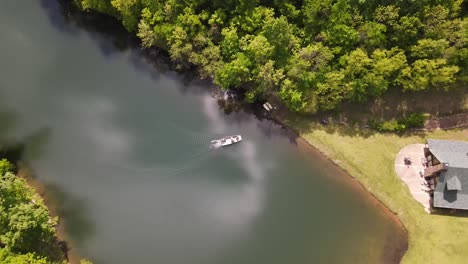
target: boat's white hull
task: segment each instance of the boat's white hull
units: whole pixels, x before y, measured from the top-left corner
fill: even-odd
[[[234,136],[229,136],[216,140],[211,141],[211,144],[216,147],[223,147],[235,144],[240,142],[241,140],[242,142],[242,136],[240,135],[232,135]]]

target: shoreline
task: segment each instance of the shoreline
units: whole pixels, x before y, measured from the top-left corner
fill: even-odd
[[[65,259],[70,264],[79,264],[81,259],[80,255],[75,251],[75,247],[73,241],[68,236],[65,230],[64,224],[58,212],[59,208],[56,201],[54,196],[48,190],[45,184],[36,177],[30,166],[29,166],[21,160],[17,165],[18,167],[17,177],[24,179],[29,186],[35,190],[37,194],[41,197],[51,216],[58,218],[58,224],[55,228],[58,241],[64,245],[63,251]]]
[[[243,110],[247,113],[253,115],[257,118],[263,118],[281,126],[289,132],[295,135],[298,145],[298,151],[306,151],[330,165],[330,168],[335,170],[342,180],[376,207],[402,230],[405,242],[395,253],[397,256],[396,262],[400,263],[408,250],[409,242],[409,232],[402,221],[395,212],[374,193],[367,188],[362,182],[334,160],[326,153],[303,137],[293,126],[286,123],[283,118],[277,115],[262,115],[263,111],[260,105],[247,105],[235,97],[229,100],[225,100],[221,97],[227,92],[216,86],[209,80],[201,80],[196,72],[181,72],[176,70],[172,62],[168,61],[168,56],[164,50],[156,48],[147,50],[143,49],[139,46],[139,41],[134,34],[124,31],[122,26],[118,20],[110,16],[93,11],[87,12],[82,11],[73,6],[70,0],[58,0],[58,2],[67,13],[67,19],[71,19],[73,24],[86,30],[101,33],[105,32],[107,36],[117,40],[129,48],[139,48],[140,55],[144,56],[147,61],[157,68],[162,63],[167,63],[168,70],[174,71],[186,78],[191,79],[196,82],[209,82],[207,90],[214,99],[219,101],[222,100],[224,104],[223,109],[228,109],[232,107],[236,110]],[[55,216],[57,212],[57,206],[52,197],[47,197],[47,188],[32,173],[26,178],[29,184],[35,188],[44,200],[45,204]],[[65,240],[69,248],[68,255],[72,264],[73,247],[73,243],[67,238],[64,232],[62,224],[59,219],[60,234],[59,240]],[[105,22],[100,25],[94,25],[101,20]]]
[[[308,152],[307,155],[320,159],[322,163],[329,165],[328,169],[334,170],[339,178],[338,180],[342,181],[365,199],[372,204],[401,229],[405,243],[399,246],[399,248],[395,253],[397,256],[396,263],[401,263],[401,262],[409,247],[409,234],[408,230],[402,221],[398,216],[398,213],[393,210],[388,206],[374,193],[367,188],[358,178],[354,176],[323,151],[314,145],[301,135],[294,127],[283,122],[281,118],[271,115],[268,119],[288,130],[296,136],[298,151],[303,151]]]

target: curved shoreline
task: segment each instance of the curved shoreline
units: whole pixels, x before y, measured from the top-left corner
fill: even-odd
[[[304,151],[308,152],[316,158],[320,159],[330,166],[330,169],[334,169],[340,178],[358,193],[362,195],[371,203],[377,207],[399,227],[400,227],[404,236],[405,243],[400,246],[392,259],[399,263],[402,259],[408,248],[408,231],[395,213],[374,194],[365,187],[357,178],[353,176],[341,166],[333,160],[325,153],[302,137],[301,134],[278,117],[271,116],[266,118],[275,123],[283,127],[295,135],[298,145],[299,151]],[[121,30],[123,29],[119,21],[106,15],[94,12],[92,13],[85,13],[70,6],[63,6],[64,10],[68,8],[73,10],[66,10],[67,16],[77,20],[78,27],[84,27],[88,30],[105,31],[113,37],[119,40],[126,38],[121,42],[128,42],[126,44],[133,46],[136,40],[134,34]],[[42,192],[38,191],[43,198],[50,211],[57,213],[57,204],[53,201],[53,197],[44,198],[47,194],[46,187],[32,175],[33,188],[39,188]],[[161,61],[167,63],[167,56],[164,51],[157,49],[142,51],[141,54],[153,62],[157,64]],[[220,89],[211,86],[212,92],[212,96],[218,99]],[[98,29],[92,28],[93,24],[100,20],[106,21],[100,25]],[[64,232],[63,227],[59,224],[61,228],[61,236],[69,243]],[[57,0],[61,3],[65,3],[65,5],[70,5],[71,0]],[[193,73],[186,74],[190,79],[197,75]],[[255,109],[253,114],[251,111],[250,114],[258,115],[258,113]],[[242,109],[246,108],[244,105],[240,104]],[[168,67],[172,67],[170,63]]]
[[[401,220],[398,218],[397,213],[390,208],[372,192],[367,189],[365,185],[341,166],[324,152],[302,137],[301,134],[292,127],[286,124],[279,118],[274,116],[270,116],[270,120],[288,130],[296,136],[297,136],[297,143],[300,152],[302,147],[308,154],[320,159],[322,163],[330,165],[329,169],[333,169],[338,176],[342,176],[340,180],[344,181],[348,186],[361,195],[380,210],[400,228],[404,237],[405,243],[400,246],[395,253],[396,257],[396,263],[400,263],[408,249],[409,243],[408,231]]]

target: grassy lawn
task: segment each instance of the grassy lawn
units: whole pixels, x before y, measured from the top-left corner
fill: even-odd
[[[466,263],[468,259],[468,212],[462,212],[452,214],[446,211],[443,213],[430,215],[424,212],[423,206],[413,199],[406,185],[399,179],[394,170],[394,161],[399,150],[408,144],[417,143],[423,143],[428,138],[463,140],[468,141],[468,130],[438,131],[428,133],[400,136],[396,135],[375,133],[361,129],[353,129],[335,126],[322,126],[306,120],[297,119],[286,122],[292,127],[296,128],[307,141],[320,150],[359,180],[366,188],[387,205],[390,209],[396,213],[409,232],[409,248],[403,259],[403,263]]]

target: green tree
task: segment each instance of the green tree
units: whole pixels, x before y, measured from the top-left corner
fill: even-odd
[[[292,25],[290,25],[285,17],[281,15],[281,17],[274,19],[269,23],[266,23],[263,28],[262,33],[273,47],[273,58],[278,66],[282,67],[286,64],[288,60],[291,55],[291,51],[297,48],[299,43],[298,39],[294,34]]]
[[[396,46],[405,47],[409,46],[415,43],[422,35],[423,25],[418,17],[412,16],[404,16],[400,18],[397,24],[394,25],[394,33],[392,39]]]
[[[188,67],[188,63],[187,58],[189,58],[192,53],[193,49],[192,42],[191,44],[190,38],[185,30],[182,27],[178,26],[174,29],[172,37],[168,40],[170,45],[169,52],[171,58],[176,64],[179,69]]]
[[[326,27],[328,19],[329,19],[330,13],[332,6],[332,0],[305,0],[302,7],[302,11],[303,17],[305,30],[307,35],[305,36],[309,42],[319,33]]]
[[[5,249],[0,249],[0,262],[4,264],[44,264],[65,263],[63,262],[58,262],[52,261],[45,257],[39,256],[33,253],[19,254],[14,254],[10,252]]]
[[[306,108],[307,104],[304,99],[303,93],[300,91],[293,81],[287,79],[283,81],[279,95],[280,97],[283,101],[292,111],[299,112]]]
[[[346,83],[345,78],[345,74],[340,71],[333,71],[325,74],[325,80],[319,83],[318,82],[316,94],[318,95],[318,102],[320,109],[325,110],[332,110],[337,108],[339,104],[343,102],[346,99],[350,97],[351,87]]]
[[[359,34],[357,30],[352,26],[353,22],[351,8],[348,1],[344,0],[338,0],[331,8],[331,13],[329,18],[329,22],[323,34],[326,41],[330,46],[335,46],[338,53],[344,53],[348,51],[353,49],[359,40]]]
[[[404,69],[398,79],[398,82],[403,86],[404,90],[417,91],[425,90],[434,87],[446,90],[450,87],[448,85],[455,81],[455,75],[459,70],[458,66],[447,65],[447,61],[444,59],[423,59],[421,60],[416,60],[413,64],[411,68]]]
[[[329,64],[334,57],[333,52],[321,43],[315,43],[302,48],[294,53],[294,54],[287,66],[287,77],[297,85],[305,94],[313,91],[317,83],[330,68]]]
[[[396,48],[392,48],[391,50],[377,49],[372,54],[373,65],[372,66],[372,70],[375,74],[383,76],[387,81],[393,85],[397,85],[398,84],[396,80],[402,70],[408,67],[407,60],[403,50]],[[374,94],[379,95],[386,91],[387,87],[384,89],[382,89],[378,92],[374,92]]]
[[[429,6],[425,8],[424,13],[424,23],[425,33],[426,37],[438,39],[438,38],[442,38],[444,34],[443,30],[443,26],[447,20],[449,15],[449,11],[446,7],[439,5],[435,6]]]
[[[6,159],[1,159],[0,162],[0,175],[4,175],[7,172],[12,172],[14,168],[14,166]]]
[[[366,22],[360,29],[360,34],[361,42],[367,47],[373,49],[371,48],[376,48],[384,46],[386,43],[386,33],[387,29],[385,25],[383,24],[378,23],[374,22]]]
[[[249,37],[241,39],[245,42],[241,44],[242,48],[246,53],[252,61],[259,65],[265,64],[269,60],[270,60],[273,54],[274,48],[268,41],[267,38],[262,35],[253,36],[247,35]]]
[[[190,56],[190,62],[191,62],[199,67],[199,71],[201,78],[208,78],[215,79],[216,73],[222,69],[223,65],[220,48],[212,44],[210,44],[199,53],[192,53]]]
[[[243,53],[239,52],[236,56],[236,59],[224,65],[222,69],[217,72],[215,79],[215,83],[226,89],[239,87],[243,84],[249,82],[251,79],[251,72],[250,68],[252,63],[247,56]]]
[[[270,60],[260,67],[259,72],[255,78],[256,83],[261,94],[267,95],[271,95],[275,91],[276,91],[280,84],[284,80],[285,76],[282,69],[275,69],[274,61]]]
[[[139,24],[138,25],[138,31],[137,35],[142,41],[142,43],[143,47],[148,48],[154,45],[156,41],[156,39],[154,35],[154,31],[152,30],[150,26],[145,20],[141,20]]]
[[[234,59],[237,53],[240,52],[240,40],[235,27],[233,27],[223,28],[222,33],[223,39],[220,46],[221,46],[221,53],[225,59],[229,61],[230,60]]]
[[[240,15],[232,19],[231,25],[234,25],[248,34],[257,34],[258,30],[259,30],[266,24],[271,22],[274,18],[274,10],[270,8],[261,6],[247,10],[243,15]]]
[[[111,3],[114,8],[119,11],[120,14],[122,19],[122,22],[125,27],[128,31],[133,31],[135,30],[138,23],[139,10],[138,5],[138,0],[111,0]]]
[[[398,22],[400,15],[399,16],[400,9],[398,6],[392,5],[388,5],[386,6],[378,6],[375,11],[374,14],[374,20],[387,26],[387,27],[391,27],[395,26]]]
[[[419,39],[417,45],[411,46],[411,55],[416,58],[425,58],[432,59],[439,58],[443,57],[444,54],[449,45],[448,41],[444,39],[437,40],[429,39]]]
[[[58,261],[63,259],[63,254],[58,245],[55,230],[57,219],[50,216],[46,207],[43,203],[42,198],[37,195],[32,188],[28,186],[24,180],[17,177],[7,170],[13,168],[3,159],[0,165],[3,173],[0,177],[0,240],[3,245],[5,250],[12,253],[12,259],[32,258],[38,256],[47,258],[51,261]],[[22,255],[27,254],[24,256],[13,256],[14,255]]]
[[[359,35],[358,31],[351,27],[343,24],[339,24],[332,27],[325,32],[324,33],[325,39],[329,45],[336,47],[337,53],[343,53],[351,49],[358,43],[359,39]]]

